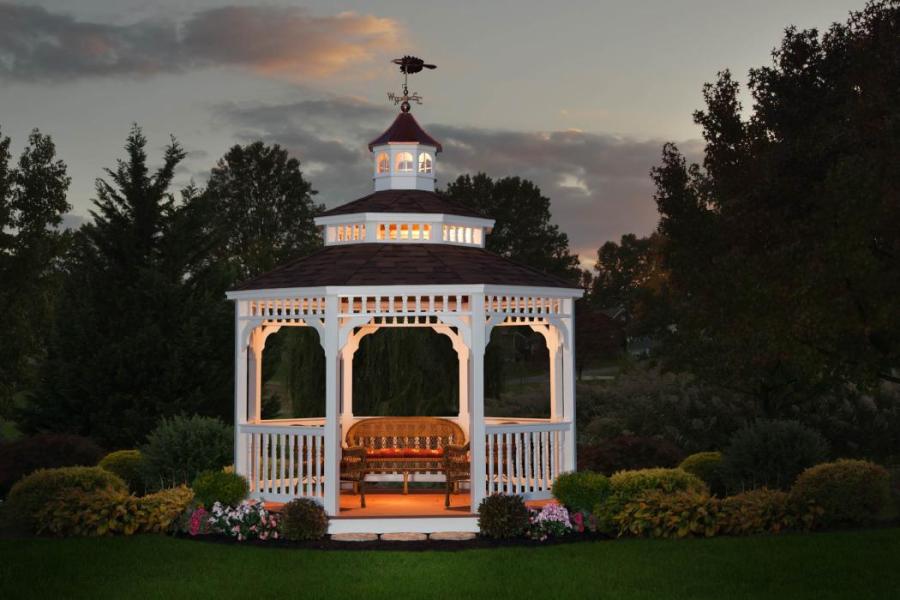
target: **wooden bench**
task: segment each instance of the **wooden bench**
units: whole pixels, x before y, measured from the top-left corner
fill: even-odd
[[[401,473],[403,477],[403,494],[408,493],[409,473],[442,473],[447,475],[447,504],[451,489],[461,478],[457,475],[462,469],[461,462],[468,469],[468,446],[462,429],[453,421],[434,417],[380,417],[363,419],[352,425],[346,433],[342,480],[352,481],[359,487],[362,503],[364,507],[364,480],[366,475],[372,473]]]

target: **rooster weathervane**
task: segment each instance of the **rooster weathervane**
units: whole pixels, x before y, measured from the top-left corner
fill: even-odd
[[[433,64],[426,64],[423,59],[414,56],[406,55],[401,58],[393,59],[391,62],[399,66],[404,76],[403,83],[403,92],[401,96],[389,91],[388,98],[396,104],[400,104],[401,111],[405,113],[410,111],[411,106],[411,102],[422,104],[422,98],[417,92],[409,93],[408,88],[408,75],[420,72],[424,69],[434,70],[437,66]]]

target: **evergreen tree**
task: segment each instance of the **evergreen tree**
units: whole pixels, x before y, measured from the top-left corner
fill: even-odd
[[[146,152],[147,139],[136,125],[127,138],[125,160],[119,160],[116,169],[106,171],[108,179],[97,179],[92,222],[80,228],[67,259],[67,277],[57,312],[56,325],[38,392],[22,413],[22,423],[27,429],[69,431],[87,435],[110,447],[134,447],[163,417],[180,413],[225,416],[231,414],[231,364],[208,359],[209,337],[216,337],[219,326],[206,322],[210,286],[202,279],[208,268],[201,249],[208,246],[205,227],[197,221],[196,194],[189,189],[178,203],[169,190],[176,170],[185,153],[174,139],[165,149],[162,166],[151,173]],[[225,340],[222,355],[231,355],[230,343]]]
[[[69,235],[59,230],[63,215],[71,208],[65,198],[70,182],[65,163],[57,159],[54,145],[50,137],[33,130],[16,168],[10,168],[9,138],[0,135],[0,282],[0,312],[3,316],[0,323],[0,416],[9,415],[14,395],[28,390],[34,385],[37,368],[43,358],[55,300],[60,282],[59,259],[69,239]]]

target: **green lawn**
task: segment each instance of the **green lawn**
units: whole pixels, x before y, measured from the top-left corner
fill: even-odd
[[[734,600],[740,598],[825,598],[883,599],[900,597],[900,528],[865,531],[771,537],[670,541],[627,540],[540,547],[444,552],[286,550],[219,545],[148,535],[125,538],[51,540],[46,539],[0,540],[0,598],[167,598],[196,597],[291,598],[301,596],[320,598],[544,598],[710,598]]]

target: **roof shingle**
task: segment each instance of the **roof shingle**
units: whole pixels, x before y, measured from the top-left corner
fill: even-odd
[[[578,287],[560,278],[512,261],[481,248],[430,243],[426,244],[402,243],[370,243],[326,246],[322,250],[255,277],[235,287],[232,291],[329,286],[384,285],[432,285],[477,284],[564,288]]]
[[[390,189],[375,192],[366,196],[324,212],[321,216],[330,216],[370,212],[375,213],[411,213],[446,214],[478,218],[487,218],[476,211],[430,191]]]

